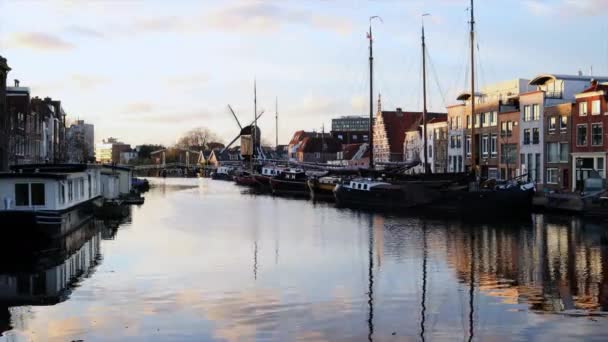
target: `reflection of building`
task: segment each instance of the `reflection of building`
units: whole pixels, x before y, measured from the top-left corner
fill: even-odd
[[[608,310],[608,277],[606,277],[608,255],[602,241],[603,229],[589,225],[584,226],[579,220],[548,221],[542,216],[537,216],[532,228],[508,229],[499,226],[478,228],[455,225],[449,228],[451,236],[447,246],[448,263],[453,266],[460,281],[467,284],[471,277],[471,259],[474,255],[475,277],[479,283],[479,289],[486,295],[499,297],[503,303],[528,304],[532,310],[559,311],[570,309]]]

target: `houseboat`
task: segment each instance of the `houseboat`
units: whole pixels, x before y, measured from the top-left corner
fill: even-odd
[[[255,177],[248,171],[241,171],[234,175],[234,180],[237,185],[246,186],[256,186],[259,184],[258,183]]]
[[[579,192],[557,193],[549,193],[545,195],[546,199],[546,208],[549,210],[570,213],[595,218],[608,219],[608,191],[605,182],[597,172],[590,177],[584,180],[583,185],[583,191]]]
[[[277,175],[277,176],[270,179],[270,184],[271,190],[274,195],[281,195],[301,197],[309,197],[309,190],[307,184],[307,176],[305,170],[298,168],[287,168]]]
[[[255,178],[259,184],[263,186],[270,187],[270,180],[280,175],[285,169],[285,167],[278,166],[274,165],[266,165],[261,168],[261,173],[255,174]]]
[[[408,209],[420,205],[426,192],[422,191],[423,186],[416,190],[414,185],[410,189],[398,184],[393,184],[382,180],[378,180],[371,178],[357,178],[345,181],[336,185],[334,191],[335,202],[338,206],[356,208],[383,210]]]
[[[64,235],[71,231],[92,217],[94,206],[101,205],[102,201],[100,166],[80,164],[41,164],[39,165],[19,165],[12,168],[12,172],[0,173],[0,195],[2,202],[0,209],[0,220],[6,233],[31,236],[31,228],[47,237],[56,237]]]
[[[235,170],[233,167],[227,166],[220,166],[211,174],[211,178],[215,180],[221,180],[232,181],[233,179],[233,174]]]

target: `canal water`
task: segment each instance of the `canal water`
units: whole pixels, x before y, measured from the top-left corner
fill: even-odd
[[[401,217],[334,208],[333,204],[249,194],[231,183],[204,179],[155,179],[143,206],[133,207],[129,218],[123,222],[94,222],[43,251],[2,255],[0,274],[0,341],[293,341],[539,340],[544,341],[589,339],[604,340],[608,334],[608,318],[588,313],[608,310],[608,234],[605,226],[566,217],[534,216],[530,222],[482,225],[440,220]]]

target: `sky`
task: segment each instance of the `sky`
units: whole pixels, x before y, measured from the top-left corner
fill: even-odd
[[[383,109],[422,110],[420,29],[422,13],[430,13],[425,22],[429,67],[428,76],[429,110],[445,112],[445,105],[454,104],[456,95],[467,87],[468,29],[468,0],[405,0],[347,1],[315,0],[153,1],[120,0],[66,1],[0,0],[0,53],[10,64],[9,84],[16,78],[36,96],[60,99],[70,120],[82,119],[95,125],[96,141],[112,136],[134,145],[146,143],[173,144],[181,134],[195,127],[208,127],[228,143],[239,132],[238,127],[226,105],[232,105],[243,126],[253,120],[253,83],[257,83],[258,111],[265,111],[258,123],[265,141],[275,142],[274,114],[277,98],[279,117],[279,143],[287,143],[296,130],[330,130],[332,118],[347,115],[367,115],[369,111],[368,29],[370,16],[380,16],[383,21],[374,21],[374,95],[381,95]],[[585,74],[608,75],[608,0],[477,0],[475,4],[478,83],[482,86],[503,80],[532,77],[542,73],[576,74],[581,69]]]

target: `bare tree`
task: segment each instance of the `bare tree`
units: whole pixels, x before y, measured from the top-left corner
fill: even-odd
[[[209,143],[216,142],[222,142],[222,139],[216,134],[207,128],[205,127],[199,127],[191,130],[187,132],[179,138],[176,144],[176,147],[181,148],[188,148],[195,147],[206,148]]]

